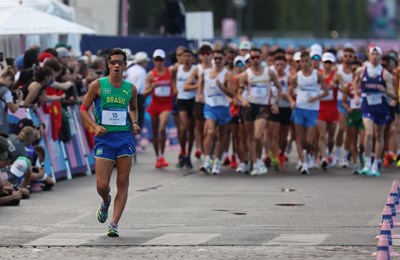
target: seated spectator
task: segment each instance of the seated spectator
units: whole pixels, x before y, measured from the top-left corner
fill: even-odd
[[[9,147],[9,157],[11,166],[8,172],[8,182],[13,185],[17,186],[22,193],[24,198],[29,198],[29,192],[28,187],[31,181],[32,175],[32,167],[31,162],[25,147],[31,145],[34,140],[35,136],[35,132],[34,128],[28,126],[23,128],[19,135],[10,134],[10,135],[7,139]]]
[[[31,158],[32,168],[31,187],[34,184],[40,184],[41,189],[44,191],[49,191],[54,186],[55,182],[52,177],[46,174],[44,169],[45,151],[43,147],[37,145],[32,147],[34,150],[34,154]]]
[[[2,171],[0,174],[0,206],[5,206],[18,205],[20,204],[20,200],[22,197],[22,193],[17,189],[19,188],[11,186],[6,180],[8,179],[8,175],[7,171],[3,172],[3,169],[7,169],[6,166],[7,166],[8,150],[8,144],[6,139],[2,137],[0,137],[0,168]]]

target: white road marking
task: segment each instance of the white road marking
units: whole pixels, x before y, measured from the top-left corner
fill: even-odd
[[[76,246],[84,244],[99,239],[99,237],[104,236],[104,234],[82,233],[77,234],[67,233],[56,233],[49,235],[30,242],[23,245],[28,246]]]
[[[318,245],[322,243],[329,235],[330,234],[282,234],[262,245]]]
[[[168,233],[150,240],[143,244],[141,245],[174,245],[178,246],[185,245],[196,245],[204,243],[214,238],[219,236],[221,234],[207,233],[200,234],[198,233]]]

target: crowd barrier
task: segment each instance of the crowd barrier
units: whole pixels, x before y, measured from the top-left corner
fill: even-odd
[[[47,113],[41,106],[35,111],[30,109],[20,108],[14,113],[9,112],[8,116],[8,120],[11,125],[16,124],[23,118],[28,118],[32,120],[36,126],[42,123],[45,125],[44,135],[39,144],[44,147],[46,154],[46,158],[44,164],[46,174],[52,176],[54,180],[65,179],[71,179],[76,175],[86,174],[90,176],[94,170],[95,162],[92,151],[91,144],[93,141],[85,128],[85,126],[80,114],[78,105],[67,107],[66,111],[69,115],[69,127],[71,131],[71,139],[65,143],[59,140],[53,140],[52,129],[52,123],[51,114]],[[179,149],[178,132],[173,120],[173,116],[171,114],[167,126],[167,146],[169,151],[175,151]],[[145,113],[144,120],[144,124],[141,135],[136,137],[137,144],[147,144],[151,139],[152,134],[150,114]]]
[[[40,143],[45,149],[46,154],[45,165],[45,170],[46,174],[51,175],[55,180],[64,179],[62,178],[71,179],[74,175],[82,174],[91,175],[94,168],[95,159],[94,158],[91,150],[86,132],[80,114],[78,105],[67,107],[67,111],[69,115],[69,125],[71,132],[71,139],[66,143],[59,140],[53,140],[51,123],[52,125],[51,115],[45,112],[42,107],[38,108],[35,112],[30,109],[23,108],[19,108],[16,113],[9,113],[8,118],[9,123],[15,124],[20,120],[24,118],[30,118],[36,126],[42,123],[45,125],[44,135]]]

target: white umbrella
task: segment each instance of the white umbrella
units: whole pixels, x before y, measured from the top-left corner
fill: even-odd
[[[46,13],[31,7],[17,6],[19,7],[4,10],[0,12],[0,35],[16,35],[39,34],[53,34],[51,33],[62,34],[74,33],[81,34],[93,34],[96,32],[89,28]]]

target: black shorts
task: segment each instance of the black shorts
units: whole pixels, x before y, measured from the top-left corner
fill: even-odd
[[[177,104],[179,113],[181,111],[187,112],[189,117],[190,118],[194,117],[193,116],[194,111],[195,99],[178,99]]]
[[[279,122],[282,125],[289,126],[287,125],[291,125],[291,111],[292,111],[290,107],[279,107],[279,113],[277,114],[270,113],[268,120],[275,122]]]
[[[244,107],[242,108],[243,114],[243,120],[246,122],[254,122],[254,121],[259,119],[263,119],[267,120],[268,119],[269,111],[269,106],[267,105],[262,105],[254,104],[250,103],[250,107]]]
[[[389,118],[388,124],[392,123],[395,119],[397,114],[398,116],[399,112],[399,107],[397,106],[389,106],[390,116],[390,120]]]
[[[203,113],[204,107],[204,103],[195,102],[194,105],[194,114],[193,112],[196,121],[197,120],[203,121],[205,120],[204,115],[204,111]]]

